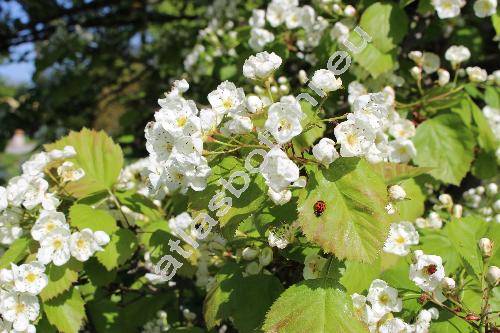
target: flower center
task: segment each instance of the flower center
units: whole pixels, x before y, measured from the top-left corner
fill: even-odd
[[[84,248],[85,244],[85,241],[84,240],[80,238],[76,243],[77,247],[80,249]]]
[[[177,123],[178,127],[184,127],[187,122],[187,118],[186,116],[182,116],[177,119]]]
[[[384,305],[388,303],[390,299],[388,295],[385,293],[384,293],[380,295],[379,298],[380,303],[384,304]]]
[[[395,242],[399,244],[403,244],[405,243],[405,239],[404,237],[400,235],[401,236],[398,236],[395,240]]]
[[[49,222],[48,224],[47,222],[46,229],[49,233],[51,231],[55,228],[55,224],[51,222]]]
[[[35,282],[37,277],[34,273],[31,272],[26,275],[26,280],[31,283]]]
[[[278,131],[287,130],[291,129],[291,124],[285,119],[283,119],[279,121]]]
[[[57,239],[53,241],[53,246],[55,249],[59,249],[61,248],[63,244],[61,240],[59,239]]]
[[[24,313],[25,311],[25,305],[22,303],[17,303],[15,309],[16,314]]]
[[[437,270],[437,266],[433,264],[428,266],[427,265],[424,269],[424,273],[425,272],[429,275],[430,275],[434,274]]]
[[[350,145],[354,145],[356,144],[358,140],[355,134],[351,134],[347,135],[347,141]]]
[[[223,106],[225,109],[229,109],[233,107],[233,103],[231,99],[227,98],[228,99],[223,100]]]

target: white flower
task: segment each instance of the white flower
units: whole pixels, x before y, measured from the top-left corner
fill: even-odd
[[[359,126],[352,120],[348,120],[341,123],[335,127],[334,132],[337,142],[341,145],[340,152],[340,156],[346,157],[359,156],[366,152],[374,142],[375,137],[373,132]]]
[[[438,256],[434,255],[425,255],[422,251],[418,250],[414,252],[416,260],[416,263],[410,265],[410,269],[409,278],[420,288],[424,291],[429,292],[433,292],[435,289],[440,287],[443,280],[445,276],[444,268],[442,264],[442,258]]]
[[[255,51],[259,51],[263,50],[266,45],[274,41],[275,37],[273,33],[265,29],[261,28],[253,28],[250,32],[250,38],[248,42],[250,47]]]
[[[425,309],[421,310],[417,317],[416,321],[413,327],[414,327],[414,333],[428,333],[429,331],[431,321],[433,318],[433,311],[432,311]],[[433,309],[437,311],[434,307]]]
[[[335,142],[328,138],[322,138],[317,144],[313,146],[312,151],[314,157],[321,163],[326,166],[330,164],[340,156],[335,148]]]
[[[57,160],[65,158],[71,158],[75,156],[76,156],[76,151],[73,146],[65,146],[62,150],[56,149],[52,150],[47,153],[50,159],[53,160]]]
[[[38,317],[40,308],[37,297],[27,294],[19,294],[15,292],[9,292],[4,295],[2,301],[1,312],[3,319],[13,323],[14,330],[19,331],[23,331],[27,330],[30,324],[30,321],[34,321]]]
[[[417,227],[422,228],[440,229],[442,226],[442,220],[438,213],[434,212],[430,212],[427,218],[427,219],[418,218],[416,221]]]
[[[441,288],[447,290],[451,290],[455,288],[456,284],[454,280],[454,279],[448,277],[444,277],[441,284]]]
[[[479,67],[475,66],[476,67],[467,67],[466,70],[468,76],[470,81],[473,82],[483,82],[487,80],[487,75],[488,77],[486,70],[483,69]]]
[[[227,121],[221,129],[221,133],[228,136],[232,134],[245,134],[251,132],[253,128],[253,124],[250,118],[246,116],[234,115]]]
[[[312,77],[311,82],[317,87],[326,93],[340,89],[342,85],[342,80],[339,78],[335,78],[334,74],[330,71],[325,69],[320,69],[315,72]]]
[[[406,197],[406,192],[405,192],[404,188],[399,185],[394,185],[390,187],[389,187],[388,191],[390,199],[394,201],[400,201],[405,199]]]
[[[420,66],[421,64],[422,66],[423,54],[421,51],[417,51],[416,50],[409,52],[408,57],[408,58],[415,62],[415,63]]]
[[[265,16],[266,14],[264,10],[258,9],[253,9],[252,12],[252,16],[249,20],[249,25],[255,28],[261,28],[265,26]]]
[[[438,55],[430,52],[424,52],[423,55],[422,62],[422,66],[425,72],[429,74],[434,72],[437,71],[440,66],[440,59]]]
[[[276,27],[280,25],[285,22],[286,18],[294,8],[298,6],[298,0],[274,0],[268,5],[266,13],[266,17],[271,26]]]
[[[336,22],[333,27],[331,31],[330,35],[333,40],[337,40],[341,42],[345,41],[348,37],[350,32],[348,27],[342,23],[340,22]],[[357,81],[352,81],[355,82]]]
[[[271,53],[264,51],[251,56],[246,60],[243,66],[243,72],[244,76],[250,79],[258,80],[262,79],[266,79],[274,73],[278,69],[282,62],[281,58],[273,52]]]
[[[26,209],[30,210],[34,208],[40,204],[42,204],[45,199],[45,195],[48,189],[48,182],[42,178],[37,177],[28,179],[28,186],[24,195],[23,205]]]
[[[447,71],[443,69],[438,69],[438,84],[441,86],[443,86],[449,83],[450,77],[450,73]]]
[[[351,106],[358,97],[368,94],[366,88],[362,84],[357,81],[352,81],[348,86],[348,101]]]
[[[348,17],[352,17],[355,16],[356,12],[356,9],[351,5],[347,5],[344,9],[344,15]]]
[[[273,136],[280,145],[288,142],[294,137],[298,135],[302,132],[302,126],[300,122],[305,116],[301,109],[300,104],[292,97],[282,97],[281,101],[273,104],[269,108],[268,113],[268,117],[265,123],[265,127]]]
[[[174,217],[171,218],[168,223],[170,231],[175,235],[177,235],[177,230],[186,230],[193,225],[193,220],[189,213],[185,212],[184,212]]]
[[[481,18],[487,17],[495,14],[496,12],[497,4],[497,0],[476,0],[473,6],[474,11],[476,16],[480,17]]]
[[[15,291],[22,293],[28,293],[32,295],[38,295],[45,287],[48,283],[48,278],[45,273],[45,266],[38,262],[34,261],[27,264],[23,264],[19,266],[11,264],[14,282],[14,287]]]
[[[217,127],[220,123],[222,119],[219,114],[212,109],[208,108],[204,108],[206,109],[201,109],[199,115],[200,120],[201,128],[204,134],[209,134],[216,130]]]
[[[460,0],[432,0],[432,4],[435,8],[438,14],[439,18],[443,19],[452,18],[457,16],[460,14],[460,10],[461,6]]]
[[[182,96],[178,95],[167,94],[164,99],[159,99],[158,102],[161,107],[159,111],[155,113],[155,120],[162,125],[167,132],[176,137],[184,135],[189,136],[196,132],[199,132],[201,127],[199,118],[196,116],[198,112],[196,105],[193,101],[184,99]]]
[[[36,154],[32,155],[30,159],[22,165],[23,175],[34,177],[40,177],[43,175],[43,171],[45,167],[50,161],[49,155],[45,152],[41,152]]]
[[[42,264],[46,265],[52,261],[56,266],[61,266],[65,264],[70,258],[70,246],[69,248],[70,232],[66,228],[62,227],[58,227],[40,241],[40,247],[37,254],[37,258]]]
[[[8,204],[7,191],[5,187],[0,186],[0,213],[8,207]]]
[[[63,228],[69,230],[69,226],[66,222],[66,219],[64,214],[60,212],[52,211],[42,211],[39,217],[33,226],[31,230],[31,235],[34,240],[40,241],[42,240],[57,228]]]
[[[406,163],[416,156],[416,150],[412,141],[405,139],[397,139],[389,143],[390,148],[389,161],[395,163]]]
[[[250,113],[258,113],[262,112],[267,105],[267,104],[264,100],[259,97],[255,95],[249,95],[251,96],[247,96],[247,108]]]
[[[392,312],[397,312],[401,311],[402,307],[402,299],[398,297],[398,291],[394,288],[390,287],[385,281],[379,279],[375,279],[371,284],[368,292],[367,299],[371,304],[371,306],[374,312],[381,317],[387,313]]]
[[[77,181],[85,176],[85,172],[82,168],[78,168],[75,164],[69,161],[67,161],[57,168],[57,172],[59,176],[63,182],[76,181]]]
[[[327,261],[327,259],[320,256],[321,255],[315,254],[311,254],[307,255],[304,262],[303,277],[305,279],[315,279],[319,277]]]
[[[0,244],[7,245],[11,244],[23,234],[23,231],[20,225],[22,217],[22,213],[17,209],[5,209],[0,215]]]
[[[288,244],[289,243],[287,238],[283,235],[280,236],[272,231],[270,231],[268,236],[268,240],[269,246],[273,247],[277,247],[279,249],[285,249]]]
[[[384,125],[387,121],[389,115],[390,99],[390,95],[383,92],[363,95],[356,98],[352,106],[353,113],[347,115],[347,119],[354,121],[356,125],[361,127],[373,133],[383,129]]]
[[[396,139],[408,139],[414,136],[416,133],[415,124],[414,126],[413,122],[407,119],[400,119],[390,125],[389,130],[389,134],[390,134]]]
[[[398,318],[390,318],[381,325],[378,330],[378,333],[414,333],[412,328],[410,324],[405,323],[402,319]]]
[[[275,192],[272,188],[268,188],[268,195],[273,202],[277,205],[281,205],[285,204],[291,200],[292,194],[290,190],[286,189],[282,191],[278,192]]]
[[[279,147],[273,147],[266,155],[260,167],[263,177],[265,178],[266,184],[276,192],[280,192],[287,188],[292,183],[299,179],[299,169]]]
[[[367,304],[367,299],[365,296],[355,293],[351,295],[354,311],[358,318],[368,325],[371,326],[375,324],[379,321],[381,317],[373,312],[371,306]]]
[[[470,59],[471,55],[471,54],[468,48],[464,46],[460,45],[458,46],[454,45],[450,47],[449,47],[445,53],[445,59],[449,61],[455,66]]]
[[[29,182],[27,177],[18,176],[10,179],[8,185],[6,189],[7,193],[7,199],[9,203],[13,206],[18,207],[22,205],[26,191],[27,191],[29,186]]]
[[[404,221],[403,222],[391,224],[389,234],[383,248],[384,252],[391,253],[395,254],[399,256],[405,256],[409,253],[409,249],[411,245],[416,245],[419,241],[419,235],[412,223]]]
[[[85,228],[79,232],[75,232],[71,235],[70,244],[70,249],[71,255],[80,261],[84,262],[88,260],[96,251],[103,251],[102,246],[110,242],[109,236],[105,233],[101,231],[97,231],[94,233],[91,229]]]
[[[237,88],[233,82],[225,81],[218,85],[217,89],[208,94],[208,99],[214,111],[219,114],[222,115],[229,113],[236,114],[240,114],[244,111],[245,107],[245,96],[244,92],[242,88]]]

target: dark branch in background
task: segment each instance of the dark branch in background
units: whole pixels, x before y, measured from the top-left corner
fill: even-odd
[[[117,0],[108,0],[104,1],[95,1],[78,7],[68,8],[61,8],[57,13],[53,13],[39,20],[33,20],[26,24],[22,24],[17,27],[15,31],[0,31],[0,52],[7,52],[10,47],[19,45],[30,42],[34,42],[48,40],[55,31],[60,22],[63,21],[66,29],[70,32],[74,31],[76,25],[86,28],[119,28],[133,25],[139,28],[144,28],[149,23],[161,24],[183,19],[191,19],[198,18],[195,16],[181,15],[177,16],[159,13],[150,10],[152,3],[143,1],[132,1],[128,2]],[[105,8],[110,8],[106,14],[102,15],[99,11]],[[37,27],[41,25],[44,27],[37,29]]]

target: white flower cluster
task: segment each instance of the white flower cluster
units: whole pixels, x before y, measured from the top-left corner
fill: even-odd
[[[406,256],[410,251],[410,246],[419,244],[419,235],[415,228],[411,222],[403,221],[403,222],[391,224],[389,234],[383,248],[384,252],[395,254],[399,256]]]
[[[168,323],[167,317],[167,313],[165,311],[161,310],[157,312],[157,314],[156,318],[149,321],[142,327],[142,333],[158,333],[167,332],[170,330],[170,326]]]
[[[177,190],[185,193],[189,187],[197,191],[205,189],[207,179],[211,172],[206,159],[202,156],[203,146],[202,117],[194,101],[185,99],[181,94],[190,88],[186,80],[175,81],[172,90],[166,94],[164,99],[157,100],[162,109],[155,113],[155,121],[148,123],[145,129],[146,147],[149,153],[148,178],[149,190],[151,194],[159,195]]]
[[[442,19],[446,19],[456,17],[460,15],[461,8],[466,5],[466,0],[432,0],[431,2],[437,12],[438,16]],[[497,0],[476,0],[473,6],[474,12],[476,16],[482,18],[490,16],[496,13],[497,4]]]
[[[348,97],[352,101],[352,112],[347,115],[347,120],[337,125],[334,130],[335,137],[340,145],[340,157],[364,156],[371,163],[386,161],[397,163],[407,163],[416,155],[416,150],[411,139],[416,133],[414,124],[409,120],[401,118],[394,108],[395,93],[391,87],[387,87],[381,92],[361,95],[354,98]],[[349,84],[349,92],[355,94],[364,90],[358,82]]]
[[[68,146],[61,150],[53,150],[50,152],[42,152],[35,154],[27,161],[22,166],[22,174],[9,180],[6,188],[0,186],[0,244],[5,245],[9,245],[15,240],[21,236],[23,232],[20,224],[24,214],[23,210],[33,211],[40,209],[50,211],[55,211],[60,202],[54,193],[49,192],[49,184],[44,178],[44,169],[51,162],[74,157],[76,153],[73,147]],[[85,175],[82,169],[75,168],[71,162],[67,161],[57,169],[62,182],[77,180]]]
[[[495,136],[497,141],[500,141],[500,109],[496,108],[486,105],[482,110],[484,115],[487,120],[490,127]]]
[[[368,325],[370,332],[375,333],[428,333],[430,325],[432,319],[437,319],[439,314],[436,308],[424,309],[418,315],[414,324],[408,324],[401,319],[393,316],[392,312],[400,312],[402,309],[402,299],[398,297],[398,291],[394,288],[390,287],[384,280],[376,279],[370,285],[367,296],[364,296],[356,293],[351,296],[356,314],[358,318]]]
[[[498,185],[495,183],[491,183],[484,186],[479,186],[475,188],[472,188],[463,193],[464,205],[473,211],[466,213],[478,213],[483,216],[486,221],[495,221],[496,223],[500,223],[500,198],[498,190]]]

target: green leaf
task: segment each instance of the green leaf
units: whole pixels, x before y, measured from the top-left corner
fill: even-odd
[[[70,216],[70,224],[80,230],[87,228],[91,229],[93,231],[103,231],[110,235],[111,235],[118,230],[115,219],[108,212],[103,210],[95,209],[90,206],[79,204],[74,204],[70,209],[69,218]]]
[[[424,205],[426,198],[422,190],[418,184],[413,179],[409,179],[400,183],[407,195],[405,200],[395,203],[397,215],[396,213],[397,218],[401,221],[414,221],[416,218],[421,217],[424,213],[425,208]]]
[[[417,152],[414,162],[419,166],[434,168],[429,173],[433,177],[446,183],[458,185],[467,173],[474,156],[473,151],[475,141],[471,132],[458,116],[454,114],[443,114],[422,123],[417,129],[416,135],[413,139]]]
[[[45,301],[49,300],[57,296],[71,288],[72,284],[78,280],[78,273],[83,267],[82,263],[72,258],[68,263],[62,266],[55,266],[54,264],[50,264],[47,268],[45,273],[48,275],[49,281],[47,285],[40,294],[41,299]]]
[[[372,167],[381,174],[385,181],[387,185],[392,185],[397,184],[407,179],[413,178],[426,173],[433,169],[429,168],[416,167],[405,164],[394,163],[384,162],[376,164]]]
[[[19,262],[27,256],[30,252],[30,246],[34,244],[34,241],[27,237],[21,237],[16,240],[9,246],[8,250],[4,253],[0,259],[0,269],[6,268],[10,269],[10,264]]]
[[[161,218],[161,214],[158,208],[152,201],[140,194],[134,191],[127,191],[125,192],[116,192],[115,194],[121,204],[129,208],[133,211],[144,215],[152,220],[156,220]]]
[[[78,333],[83,324],[86,319],[84,304],[84,302],[79,292],[76,288],[72,288],[72,289],[54,299],[47,302],[44,302],[43,307],[49,322],[57,328],[61,333]]]
[[[363,12],[359,25],[368,35],[372,37],[373,44],[377,49],[383,53],[385,53],[393,49],[402,41],[408,30],[408,19],[403,9],[392,3],[375,2]]]
[[[111,237],[110,243],[105,246],[104,251],[96,253],[96,256],[100,263],[104,265],[107,270],[110,271],[119,266],[124,264],[127,260],[131,258],[137,248],[137,241],[136,237],[133,232],[127,229],[120,229],[115,233]]]
[[[491,16],[492,23],[493,25],[497,36],[500,36],[500,15],[497,13],[495,13],[495,14]]]
[[[373,280],[377,278],[381,272],[381,263],[379,258],[374,262],[369,264],[346,260],[345,265],[345,270],[340,279],[339,282],[345,287],[348,294],[361,293],[369,288]]]
[[[500,89],[495,87],[490,86],[486,86],[485,91],[485,100],[486,104],[494,108],[500,108]]]
[[[369,43],[362,52],[352,55],[355,60],[360,64],[362,68],[369,72],[372,77],[376,78],[382,74],[390,71],[394,69],[396,62],[396,54],[393,50],[389,53],[383,53],[374,46]],[[357,44],[354,45],[359,45],[359,41]],[[351,39],[355,40],[356,38]]]
[[[101,299],[97,301],[92,301],[87,304],[90,320],[97,333],[115,333],[124,332],[124,328],[121,326],[120,315],[120,309],[116,303],[108,299]]]
[[[264,209],[267,198],[267,189],[265,185],[263,177],[258,174],[250,174],[244,166],[244,160],[233,157],[226,157],[221,160],[216,160],[212,167],[212,174],[209,178],[207,188],[201,192],[189,191],[189,199],[190,209],[197,211],[208,211],[208,202],[221,191],[227,197],[232,198],[232,205],[226,214],[220,217],[216,217],[214,212],[209,214],[216,220],[218,220],[223,231],[223,235],[228,238],[232,238],[238,226],[242,221]],[[233,195],[221,185],[217,182],[222,178],[227,181],[230,181],[229,177],[236,171],[241,171],[249,176],[249,186],[239,198]],[[244,180],[240,177],[236,177],[232,184],[237,191],[244,186]],[[225,209],[225,204],[221,209]]]
[[[420,244],[422,244],[417,247],[422,250],[427,254],[437,255],[442,257],[446,273],[447,272],[453,272],[457,270],[461,265],[461,260],[459,254],[453,249],[453,245],[448,236],[446,231],[447,227],[446,225],[443,229],[439,230],[419,230],[420,234]]]
[[[371,262],[375,260],[387,236],[388,220],[385,210],[387,195],[386,186],[381,176],[373,170],[368,162],[355,158],[339,158],[326,169],[310,168],[308,183],[299,198],[299,223],[308,239],[320,245],[325,252],[332,252],[340,259],[346,259],[367,262]],[[315,203],[321,200],[326,203],[326,209],[321,216],[316,216],[314,210]]]
[[[120,174],[123,163],[123,154],[119,145],[115,144],[109,136],[103,131],[98,132],[84,128],[79,132],[72,132],[67,136],[52,144],[45,145],[45,150],[62,149],[68,145],[73,146],[78,154],[73,158],[69,159],[85,171],[85,177],[78,181],[67,184],[65,188],[67,191],[78,198],[84,197],[96,192],[112,189]]]
[[[307,332],[322,333],[357,333],[368,332],[367,328],[357,319],[352,306],[351,298],[337,285],[330,280],[320,279],[309,280],[293,285],[284,292],[272,306],[270,310],[267,314],[263,329],[266,333],[302,333]]]
[[[115,280],[116,276],[116,270],[108,271],[95,257],[91,257],[89,260],[84,263],[84,268],[87,275],[91,283],[96,286],[106,286]]]
[[[482,148],[487,152],[494,152],[497,147],[496,139],[494,134],[490,126],[483,113],[475,103],[471,100],[469,100],[471,107],[472,113],[472,117],[476,126],[478,130],[478,145]]]

